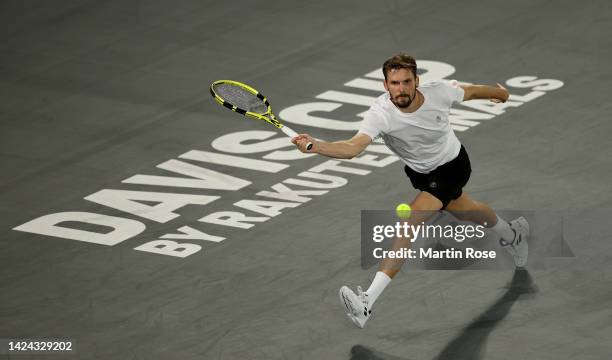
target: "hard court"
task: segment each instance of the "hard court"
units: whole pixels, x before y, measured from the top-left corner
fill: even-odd
[[[608,1],[294,1],[65,1],[3,1],[0,5],[0,193],[0,339],[73,339],[76,351],[53,358],[88,359],[358,359],[385,360],[474,359],[608,359],[612,353],[612,279],[610,235],[604,231],[612,208],[612,151],[610,109],[612,7]],[[323,173],[336,176],[337,186],[317,189],[296,186],[329,158],[299,155],[284,135],[268,125],[223,109],[211,99],[208,88],[214,79],[237,79],[260,89],[293,130],[331,141],[352,137],[369,100],[382,92],[373,83],[383,61],[397,52],[408,52],[427,65],[422,77],[439,75],[465,82],[507,86],[516,104],[496,113],[458,106],[465,111],[481,111],[481,117],[456,121],[456,133],[471,155],[472,178],[464,191],[499,210],[569,211],[580,215],[583,230],[564,237],[572,256],[558,256],[551,265],[521,270],[403,270],[377,302],[367,328],[358,330],[347,320],[337,297],[340,286],[367,286],[376,271],[360,267],[360,210],[388,210],[416,195],[399,164],[380,145],[369,155],[388,162],[379,166],[351,161],[338,164],[360,170]],[[137,234],[115,244],[100,244],[14,229],[39,217],[70,212],[120,219],[141,228]],[[235,205],[246,200],[267,200],[258,195],[281,183],[292,189],[319,191],[269,217]],[[202,203],[176,207],[174,218],[122,210],[120,195],[161,193],[165,201],[180,201],[181,194]],[[165,239],[198,245],[198,251],[182,258],[143,251],[147,243]],[[152,179],[187,176],[163,168],[186,169],[189,164],[215,172],[210,182],[182,186]],[[248,229],[200,220],[218,212],[240,212],[254,219]],[[519,77],[559,80],[563,86],[543,90],[508,85],[507,81]],[[74,218],[61,223],[67,228],[104,234],[109,229]],[[185,226],[207,234],[207,239],[179,239]],[[1,359],[33,359],[50,355],[4,354]],[[141,204],[155,205],[153,196]]]

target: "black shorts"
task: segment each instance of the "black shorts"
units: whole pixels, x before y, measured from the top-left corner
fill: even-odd
[[[446,208],[450,201],[459,198],[462,194],[462,189],[467,183],[470,177],[471,171],[471,164],[467,152],[462,144],[459,154],[452,160],[436,168],[428,174],[424,174],[416,172],[406,165],[404,169],[414,188],[423,191],[425,191],[433,195],[443,203],[442,209]]]

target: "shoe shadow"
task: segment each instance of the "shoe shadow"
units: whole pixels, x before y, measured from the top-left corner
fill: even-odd
[[[488,336],[497,325],[502,320],[506,317],[514,303],[523,295],[532,295],[537,293],[537,289],[529,272],[524,269],[516,269],[506,291],[502,296],[477,318],[467,326],[452,340],[443,349],[433,360],[477,360],[483,358],[484,349]],[[361,345],[354,345],[351,349],[351,360],[409,360],[409,358],[402,358],[380,352]]]

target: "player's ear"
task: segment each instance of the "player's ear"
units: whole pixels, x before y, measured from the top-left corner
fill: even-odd
[[[416,76],[416,80],[415,84],[416,82],[416,87],[420,86],[419,85],[419,81],[420,77],[418,76]]]
[[[384,87],[386,91],[389,91],[388,86],[386,78],[383,82]]]

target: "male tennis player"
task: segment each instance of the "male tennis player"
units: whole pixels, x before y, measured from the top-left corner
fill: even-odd
[[[383,64],[384,86],[387,92],[377,98],[366,114],[357,134],[349,140],[333,142],[319,141],[307,134],[301,134],[291,140],[303,152],[316,153],[334,158],[350,159],[361,153],[379,134],[386,144],[405,164],[404,169],[413,186],[420,191],[411,203],[413,214],[407,221],[411,224],[418,224],[427,219],[433,211],[445,209],[460,219],[472,221],[492,229],[500,236],[500,244],[513,256],[516,267],[522,267],[527,263],[528,251],[527,239],[529,226],[525,218],[519,217],[509,223],[498,217],[487,204],[473,200],[462,189],[467,183],[471,173],[470,161],[467,152],[455,135],[450,125],[448,117],[452,103],[475,99],[489,99],[494,102],[505,102],[509,96],[508,91],[500,85],[493,87],[481,85],[459,85],[455,82],[442,80],[430,81],[420,84],[415,59],[405,54],[397,54]],[[361,329],[370,317],[373,304],[400,269],[403,260],[385,258],[381,263],[372,283],[365,293],[358,287],[357,295],[345,285],[340,290],[340,299],[350,319]],[[409,240],[397,239],[394,247],[409,247]],[[305,148],[310,142],[314,145],[309,151]]]

